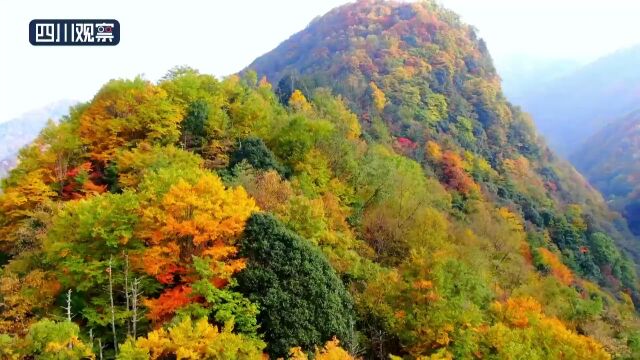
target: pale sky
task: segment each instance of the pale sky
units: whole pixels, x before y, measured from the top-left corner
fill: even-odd
[[[270,50],[294,33],[302,29],[314,18],[347,0],[257,0],[197,1],[193,0],[171,1],[109,0],[100,2],[83,0],[0,1],[0,122],[9,120],[31,110],[61,99],[89,100],[102,84],[112,78],[131,77],[141,74],[154,82],[175,65],[189,65],[205,73],[223,76],[239,71],[258,56]],[[640,27],[637,23],[640,12],[640,1],[626,0],[440,0],[444,5],[461,14],[464,21],[473,24],[487,42],[494,58],[499,63],[514,56],[522,55],[542,59],[569,59],[586,62],[618,49],[640,43]],[[115,18],[121,23],[121,43],[114,47],[33,47],[28,40],[28,23],[35,18]]]

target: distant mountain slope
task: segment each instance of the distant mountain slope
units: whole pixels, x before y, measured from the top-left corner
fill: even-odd
[[[16,159],[15,154],[14,156],[10,156],[0,160],[0,178],[1,178],[5,177],[8,173],[16,164]]]
[[[628,49],[622,50],[602,58],[571,73],[558,78],[542,87],[533,88],[517,97],[518,104],[533,116],[541,132],[548,140],[551,146],[561,154],[568,156],[578,149],[582,143],[604,126],[609,120],[621,117],[635,109],[640,100],[640,45]]]
[[[631,228],[636,234],[640,234],[640,109],[622,118],[607,125],[593,136],[571,157],[572,161],[611,202],[614,206],[622,212],[628,220]]]
[[[547,84],[572,73],[577,69],[585,65],[575,60],[567,59],[550,59],[521,54],[507,57],[502,57],[495,59],[495,65],[502,80],[502,88],[509,101],[515,104],[521,104],[534,89],[538,89],[547,85]]]
[[[19,149],[33,140],[44,127],[49,119],[58,120],[62,116],[68,113],[68,108],[76,102],[69,100],[62,100],[44,107],[28,112],[17,118],[4,122],[0,123],[0,178],[4,177],[9,169],[15,165],[16,156]]]

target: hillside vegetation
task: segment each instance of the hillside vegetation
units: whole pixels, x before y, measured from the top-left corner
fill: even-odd
[[[620,119],[612,122],[599,131],[584,144],[571,158],[578,168],[586,175],[593,185],[601,191],[611,203],[613,207],[619,210],[626,218],[632,231],[640,235],[640,165],[637,160],[640,155],[640,112],[635,111]]]
[[[187,67],[174,68],[156,84],[140,78],[109,81],[88,103],[75,106],[59,124],[50,123],[33,143],[20,152],[18,165],[4,181],[0,202],[0,247],[3,257],[0,285],[0,352],[1,358],[234,359],[290,358],[295,359],[476,359],[632,359],[640,356],[640,326],[633,301],[637,301],[636,244],[625,223],[570,166],[559,161],[537,137],[529,117],[503,99],[497,75],[481,39],[454,14],[429,2],[413,4],[363,1],[333,10],[237,75],[220,80]]]

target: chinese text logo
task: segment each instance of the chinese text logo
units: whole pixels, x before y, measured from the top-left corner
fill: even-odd
[[[32,45],[40,46],[44,45],[53,46],[57,45],[70,46],[76,45],[83,46],[91,45],[96,46],[110,46],[117,45],[120,40],[120,25],[118,21],[113,19],[69,20],[43,20],[37,19],[31,21],[29,25],[29,40]]]

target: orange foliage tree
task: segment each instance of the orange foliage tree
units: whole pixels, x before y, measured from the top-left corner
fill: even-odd
[[[252,212],[258,210],[253,200],[247,194],[243,188],[226,189],[221,180],[214,174],[206,173],[193,184],[181,179],[169,189],[160,202],[143,210],[142,225],[138,235],[146,241],[147,245],[140,259],[144,270],[166,286],[164,293],[158,299],[149,299],[146,305],[150,308],[149,317],[155,321],[162,320],[170,316],[174,311],[190,302],[190,283],[194,281],[194,269],[192,269],[192,258],[196,256],[210,259],[213,275],[210,281],[218,288],[225,286],[232,275],[243,268],[245,264],[242,259],[235,258],[236,252],[235,241],[244,228],[245,222]]]
[[[163,89],[139,78],[132,81],[116,80],[107,83],[94,98],[91,104],[83,113],[80,120],[80,135],[84,143],[88,145],[90,157],[94,160],[104,163],[112,159],[115,155],[117,149],[123,147],[133,147],[142,140],[166,144],[175,143],[179,136],[179,123],[182,119],[182,109],[178,106],[169,101],[167,94]]]
[[[573,274],[569,268],[565,265],[562,262],[556,255],[549,250],[541,247],[537,249],[541,256],[543,261],[550,269],[553,276],[562,283],[566,285],[569,285],[573,283],[574,278]]]
[[[442,156],[442,169],[445,180],[448,187],[466,195],[479,190],[478,185],[473,180],[465,171],[463,165],[463,161],[459,155],[451,151],[445,151]]]

